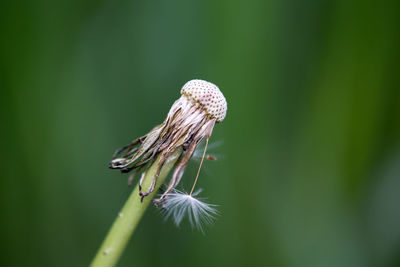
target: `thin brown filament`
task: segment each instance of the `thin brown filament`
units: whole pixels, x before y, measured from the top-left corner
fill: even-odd
[[[201,168],[204,160],[206,151],[207,149],[209,139],[208,135],[206,141],[206,142],[202,157],[199,167],[195,180],[189,195],[191,196],[193,192],[198,179]]]

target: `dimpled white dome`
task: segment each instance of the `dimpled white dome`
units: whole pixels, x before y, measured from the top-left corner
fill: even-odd
[[[212,83],[202,80],[191,80],[184,85],[181,90],[181,94],[186,96],[196,101],[202,105],[205,109],[209,115],[216,118],[216,121],[219,122],[223,121],[226,115],[227,107],[227,103],[225,98],[217,86]]]

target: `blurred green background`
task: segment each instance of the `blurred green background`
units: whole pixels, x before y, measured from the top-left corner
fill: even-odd
[[[127,176],[106,168],[115,149],[144,134],[154,126],[162,122],[183,84],[193,78],[205,79],[218,85],[228,100],[228,113],[224,122],[216,126],[211,140],[224,143],[210,152],[221,156],[218,162],[206,162],[199,182],[208,201],[219,205],[220,217],[203,235],[185,223],[178,230],[170,220],[165,222],[153,206],[148,210],[121,259],[119,266],[350,266],[400,266],[400,33],[399,1],[320,1],[316,0],[214,1],[39,0],[35,1],[3,1],[0,5],[1,171],[0,266],[88,266],[115,217],[132,189],[126,186]],[[197,165],[195,161],[183,177],[184,183],[192,183]]]

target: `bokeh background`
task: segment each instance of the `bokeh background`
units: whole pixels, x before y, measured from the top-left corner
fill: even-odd
[[[209,151],[218,155],[218,162],[206,162],[200,181],[204,196],[212,203],[218,204],[221,215],[204,235],[191,229],[187,222],[178,229],[153,207],[148,210],[120,261],[119,266],[305,266],[340,267],[400,266],[400,33],[399,1],[304,0],[214,1],[39,0],[35,1],[3,1],[0,8],[1,168],[0,266],[88,266],[115,217],[132,189],[126,186],[127,176],[106,168],[114,150],[161,123],[184,83],[193,78],[207,79],[220,87],[229,102],[226,120],[214,129],[212,141],[221,144]],[[183,184],[192,182],[198,162],[194,162],[185,175]]]

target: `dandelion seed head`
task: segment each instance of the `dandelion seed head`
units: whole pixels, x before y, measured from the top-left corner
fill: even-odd
[[[204,233],[204,226],[212,224],[216,215],[218,215],[218,211],[214,208],[216,205],[204,203],[201,198],[195,198],[201,191],[200,189],[191,195],[186,193],[175,190],[175,192],[168,194],[166,199],[164,203],[165,211],[165,215],[166,219],[172,218],[174,222],[178,227],[180,225],[184,217],[187,216],[192,227],[197,229]]]
[[[110,169],[118,169],[123,173],[133,172],[127,182],[131,185],[135,173],[142,173],[139,183],[139,195],[142,199],[158,189],[157,180],[162,173],[163,167],[176,160],[174,172],[164,193],[158,198],[152,200],[155,205],[162,204],[166,209],[166,217],[172,217],[178,226],[186,215],[192,225],[202,231],[205,224],[210,224],[217,212],[213,205],[205,203],[200,199],[196,197],[200,192],[193,193],[197,182],[204,159],[207,158],[215,160],[216,158],[206,154],[208,143],[216,123],[223,121],[226,115],[227,107],[226,99],[217,86],[204,80],[191,80],[184,85],[181,90],[181,96],[172,105],[164,121],[146,134],[135,139],[130,143],[115,151],[109,165]],[[185,169],[192,156],[200,160],[199,167],[189,194],[175,190],[181,179]],[[142,191],[142,184],[146,173],[153,165],[156,169],[150,185],[146,191]],[[204,138],[205,143],[203,152],[195,151]]]
[[[199,103],[204,107],[208,114],[215,118],[217,122],[223,121],[226,115],[227,108],[227,104],[226,100],[224,96],[218,87],[212,83],[202,80],[191,80],[186,83],[181,90],[181,94],[182,94],[194,100]]]

